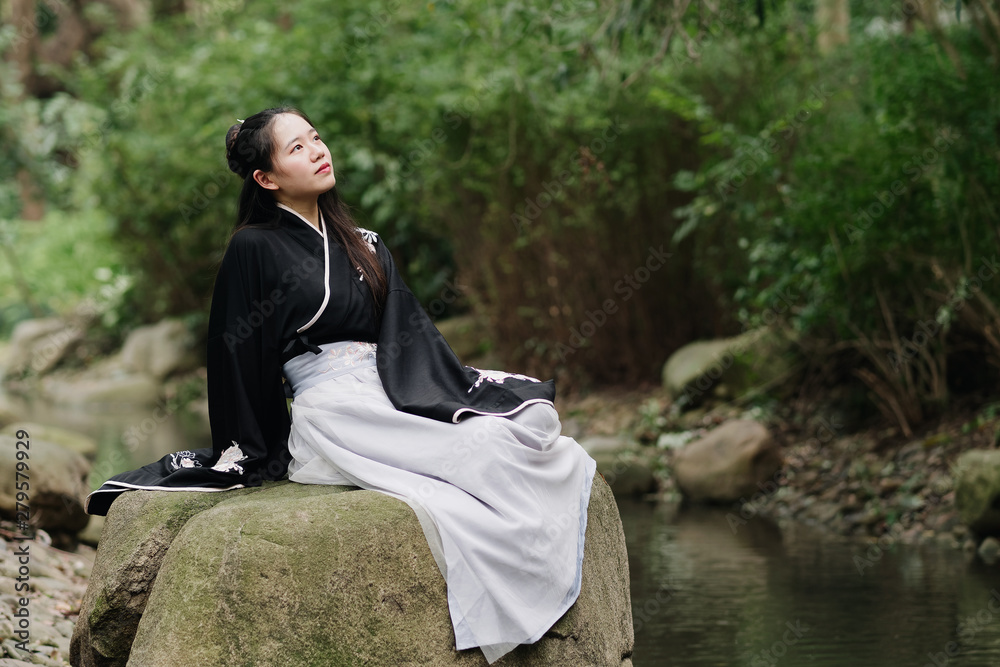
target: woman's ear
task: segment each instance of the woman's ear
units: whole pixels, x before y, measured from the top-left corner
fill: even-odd
[[[262,188],[270,190],[277,190],[279,186],[270,178],[268,174],[259,169],[256,169],[253,174],[254,179]]]

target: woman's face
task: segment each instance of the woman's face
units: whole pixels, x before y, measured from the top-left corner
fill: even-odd
[[[253,176],[262,187],[272,190],[279,201],[289,204],[295,203],[314,204],[319,195],[331,189],[336,182],[328,150],[315,129],[303,118],[295,114],[283,113],[274,118],[272,127],[274,147],[272,158],[272,170],[266,173],[259,170]]]

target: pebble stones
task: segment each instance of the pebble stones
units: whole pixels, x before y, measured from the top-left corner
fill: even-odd
[[[69,665],[70,640],[94,560],[95,549],[81,544],[75,552],[62,551],[47,544],[42,530],[35,539],[21,542],[0,540],[0,639],[0,667],[39,665],[62,667]],[[24,608],[20,602],[25,596],[28,600],[29,638],[23,645],[26,651],[19,647],[20,640],[14,634],[20,619],[14,617],[16,611]],[[19,573],[21,565],[15,552],[21,545],[28,545],[28,591],[17,590]],[[0,533],[5,536],[10,535],[12,526],[5,522]]]

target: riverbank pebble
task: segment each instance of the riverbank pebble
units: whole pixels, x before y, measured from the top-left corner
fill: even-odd
[[[982,536],[975,536],[962,522],[956,507],[952,468],[960,453],[992,436],[991,423],[975,432],[963,433],[961,424],[942,424],[935,431],[903,443],[892,433],[871,432],[820,442],[816,439],[786,444],[786,466],[759,494],[733,506],[745,518],[760,515],[779,522],[795,521],[822,527],[840,535],[870,540],[890,534],[894,544],[935,544],[959,550],[971,538],[976,551]],[[985,556],[996,562],[1000,559],[987,545]]]
[[[81,544],[72,552],[59,550],[48,544],[44,531],[38,531],[33,540],[15,540],[14,524],[0,521],[0,534],[4,539],[0,543],[0,638],[0,667],[35,665],[62,667],[69,665],[69,651],[70,641],[96,553],[92,547]],[[22,628],[23,609],[27,609],[28,637],[24,644],[14,633]],[[26,578],[21,567],[27,565]],[[27,557],[21,554],[27,548]]]

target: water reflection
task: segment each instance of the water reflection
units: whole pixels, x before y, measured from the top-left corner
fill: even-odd
[[[907,547],[885,543],[885,551],[793,526],[784,531],[759,516],[742,525],[727,520],[728,509],[683,508],[623,501],[619,502],[629,551],[636,636],[635,667],[681,666],[685,667],[803,665],[842,667],[913,665],[981,667],[1000,665],[1000,569],[969,562],[963,553],[941,547]]]
[[[632,663],[637,667],[774,667],[778,665],[828,667],[944,667],[992,667],[1000,664],[1000,569],[969,560],[962,553],[941,547],[903,547],[883,542],[886,550],[835,538],[798,526],[780,528],[759,516],[740,523],[729,509],[687,508],[619,500],[628,547],[636,644]],[[209,430],[204,420],[181,410],[168,414],[154,406],[117,411],[49,406],[6,397],[22,419],[79,431],[96,439],[100,447],[91,483],[96,485],[117,472],[136,468],[173,451],[211,446]]]
[[[211,447],[210,429],[203,418],[186,410],[178,410],[165,403],[148,406],[134,405],[116,407],[112,406],[88,406],[56,405],[5,393],[2,397],[4,403],[22,421],[54,426],[86,435],[98,442],[98,454],[92,466],[91,485],[94,489],[112,475],[150,463],[169,453],[184,449]]]

